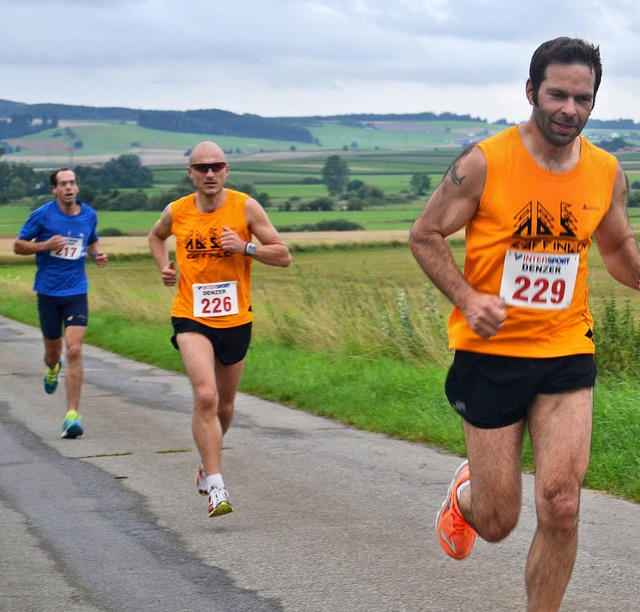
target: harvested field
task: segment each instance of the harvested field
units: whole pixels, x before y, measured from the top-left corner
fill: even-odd
[[[395,230],[393,231],[360,231],[338,232],[308,232],[282,233],[281,236],[287,245],[293,248],[295,245],[304,246],[312,246],[324,244],[385,243],[396,241],[406,242],[408,238],[408,230]],[[145,254],[149,252],[146,236],[126,236],[110,237],[100,238],[101,248],[108,254]],[[0,260],[4,261],[11,260],[26,260],[26,258],[14,255],[13,250],[14,236],[0,237]],[[170,241],[170,249],[174,249],[174,243]]]

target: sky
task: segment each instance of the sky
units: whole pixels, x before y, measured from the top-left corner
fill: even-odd
[[[600,46],[604,75],[592,117],[599,119],[632,119],[640,123],[640,11],[636,0],[227,0],[0,0],[0,98],[14,101],[157,110],[215,109],[272,117],[374,113],[451,112],[491,120],[524,121],[531,113],[524,92],[531,55],[541,42],[560,36],[580,37]]]

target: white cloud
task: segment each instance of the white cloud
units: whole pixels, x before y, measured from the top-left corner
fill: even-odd
[[[636,77],[640,43],[640,14],[632,0],[526,0],[510,3],[494,0],[344,0],[248,0],[224,4],[209,0],[20,0],[0,0],[0,10],[6,27],[0,40],[0,98],[31,103],[41,102],[162,109],[215,108],[271,116],[379,112],[454,112],[490,118],[525,119],[530,111],[523,92],[531,54],[540,42],[560,35],[579,36],[600,45],[605,73],[594,116],[602,118],[628,117],[640,121],[640,80]]]

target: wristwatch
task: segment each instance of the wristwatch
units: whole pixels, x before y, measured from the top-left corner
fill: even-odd
[[[254,256],[256,253],[257,246],[256,244],[248,241],[245,247],[245,254],[250,256]]]

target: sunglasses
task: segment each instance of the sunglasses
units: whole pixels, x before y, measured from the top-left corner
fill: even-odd
[[[222,170],[227,167],[227,162],[215,162],[213,163],[195,163],[190,165],[190,167],[200,173],[205,174],[210,170],[216,173]]]

